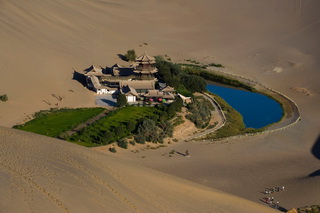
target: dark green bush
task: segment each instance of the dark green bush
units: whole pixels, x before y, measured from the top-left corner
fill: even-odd
[[[4,95],[0,95],[0,100],[4,102],[8,101],[8,97],[5,93]]]
[[[141,144],[145,144],[146,140],[145,136],[141,135],[142,134],[137,134],[137,136],[136,134],[134,138],[136,142]]]
[[[117,152],[115,147],[110,147],[109,150],[110,152],[115,153]]]
[[[125,139],[120,139],[117,143],[118,146],[122,148],[127,149],[128,147],[128,141]]]

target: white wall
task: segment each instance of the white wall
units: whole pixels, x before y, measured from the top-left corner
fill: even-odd
[[[128,102],[135,102],[136,100],[136,96],[129,95],[131,96],[126,96]]]

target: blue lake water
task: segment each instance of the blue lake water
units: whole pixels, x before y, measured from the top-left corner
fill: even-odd
[[[268,97],[264,95],[257,93],[250,92],[236,89],[213,85],[207,85],[207,89],[211,92],[218,95],[224,99],[230,105],[242,115],[244,123],[246,127],[256,128],[260,128],[280,120],[282,116],[283,111],[279,103]]]

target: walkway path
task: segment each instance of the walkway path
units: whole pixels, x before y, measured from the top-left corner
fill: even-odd
[[[64,139],[79,131],[84,128],[90,125],[96,121],[102,118],[103,117],[104,117],[111,111],[107,109],[106,109],[98,115],[92,118],[85,122],[80,124],[76,127],[71,130],[68,131],[63,133],[59,136],[59,138]]]
[[[211,96],[209,94],[203,93],[198,93],[195,95],[201,95],[211,103],[215,109],[216,110],[212,111],[212,118],[210,119],[214,119],[217,123],[214,128],[211,128],[187,137],[182,140],[184,140],[186,141],[202,137],[206,135],[214,132],[224,126],[227,120],[220,106],[216,100]]]

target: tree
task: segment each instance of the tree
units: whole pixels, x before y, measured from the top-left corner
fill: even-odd
[[[138,134],[144,135],[146,138],[146,140],[150,140],[152,137],[156,132],[156,124],[153,120],[149,119],[144,119],[138,127]]]
[[[136,128],[136,123],[132,121],[128,121],[127,126],[128,133],[129,132],[131,132],[135,130]]]
[[[136,55],[135,50],[131,49],[133,50],[128,50],[126,55],[125,53],[125,57],[127,61],[135,61],[136,57]]]
[[[159,119],[160,119],[161,122],[163,122],[167,120],[168,118],[168,113],[165,111],[163,111],[160,115]]]
[[[115,135],[119,138],[120,138],[124,135],[125,131],[125,126],[124,128],[121,124],[120,126],[117,126],[115,130]]]
[[[127,100],[125,95],[120,93],[119,95],[118,93],[117,99],[117,103],[119,107],[122,107],[126,105],[127,104]]]
[[[167,109],[167,113],[169,118],[173,117],[176,113],[176,112],[180,112],[183,105],[183,102],[181,98],[177,97],[176,98],[175,102],[174,102],[169,105]]]
[[[192,92],[202,92],[206,90],[206,82],[202,77],[194,75],[185,75],[181,80],[182,84],[186,87],[185,88]]]
[[[107,131],[106,131],[101,138],[102,143],[104,144],[108,144],[114,140],[114,136],[115,136],[113,132]]]

